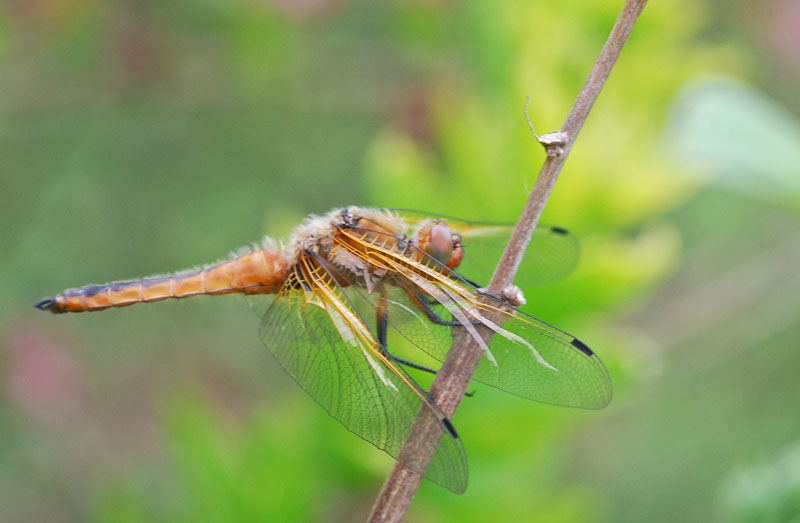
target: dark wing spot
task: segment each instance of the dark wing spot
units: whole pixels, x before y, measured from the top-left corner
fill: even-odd
[[[454,427],[451,422],[448,418],[445,417],[441,419],[441,420],[444,426],[453,438],[458,438],[458,435]]]
[[[567,229],[560,227],[551,227],[551,231],[554,233],[558,234],[565,235],[569,234],[569,231]]]
[[[594,354],[592,350],[581,341],[577,338],[572,340],[571,344],[580,350],[588,356],[593,356]]]

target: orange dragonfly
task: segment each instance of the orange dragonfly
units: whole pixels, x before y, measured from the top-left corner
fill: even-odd
[[[38,301],[35,307],[55,313],[95,311],[188,296],[241,293],[253,296],[261,314],[260,337],[283,368],[331,415],[351,431],[434,482],[458,494],[466,490],[468,471],[462,443],[450,420],[406,369],[434,370],[391,354],[387,342],[390,333],[443,362],[456,329],[465,329],[480,344],[485,355],[472,378],[523,398],[550,404],[592,409],[603,408],[611,399],[611,382],[601,360],[580,340],[520,310],[516,305],[484,293],[476,281],[488,279],[512,228],[507,224],[473,222],[412,211],[349,207],[308,219],[295,230],[285,248],[266,238],[263,245],[216,264],[174,275],[86,286]],[[577,260],[577,243],[565,229],[538,227],[518,278],[523,285],[555,279],[571,271]],[[425,466],[399,452],[417,416],[431,416],[441,429],[424,450],[433,459]],[[478,335],[477,328],[490,328],[495,334],[488,343]]]

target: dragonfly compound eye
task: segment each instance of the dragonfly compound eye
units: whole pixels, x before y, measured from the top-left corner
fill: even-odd
[[[463,249],[461,243],[461,235],[453,235],[452,238],[453,247],[452,252],[448,261],[446,264],[448,268],[452,269],[456,269],[460,264],[463,258]]]
[[[424,246],[424,251],[429,255],[433,257],[442,263],[448,264],[454,249],[453,235],[450,230],[446,225],[439,223],[434,223],[429,230]]]

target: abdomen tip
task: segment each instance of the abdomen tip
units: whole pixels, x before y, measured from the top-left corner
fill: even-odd
[[[58,304],[56,299],[52,297],[48,297],[40,300],[35,303],[33,306],[41,310],[50,311],[55,313],[60,312],[57,307]]]

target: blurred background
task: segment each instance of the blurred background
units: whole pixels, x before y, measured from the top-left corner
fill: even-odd
[[[544,158],[521,113],[527,95],[538,132],[559,128],[623,4],[609,1],[367,0],[202,0],[191,2],[56,0],[10,0],[0,6],[0,501],[4,521],[357,521],[365,518],[393,461],[334,422],[280,370],[257,336],[258,318],[236,296],[168,302],[94,314],[54,317],[32,309],[34,301],[72,287],[177,270],[216,260],[266,234],[282,237],[307,214],[350,204],[409,207],[478,219],[515,221]],[[570,278],[526,291],[529,312],[586,340],[607,363],[616,389],[612,405],[597,413],[533,404],[477,384],[454,418],[470,459],[470,486],[460,497],[424,481],[409,514],[409,521],[693,521],[780,522],[800,519],[800,96],[800,0],[662,0],[648,5],[575,146],[546,210],[544,221],[571,229],[582,242],[582,261]]]

